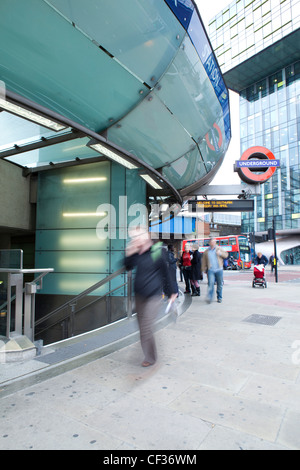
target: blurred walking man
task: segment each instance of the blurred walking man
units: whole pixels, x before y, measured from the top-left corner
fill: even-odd
[[[131,241],[126,249],[125,266],[128,271],[137,268],[136,272],[134,289],[135,293],[135,301],[140,333],[141,344],[144,355],[143,367],[147,367],[153,365],[157,359],[157,354],[155,341],[153,331],[153,325],[161,303],[162,297],[162,289],[164,285],[171,300],[174,301],[178,294],[171,281],[166,258],[167,252],[162,248],[161,243],[153,244],[149,234],[146,229],[139,228],[131,233]]]

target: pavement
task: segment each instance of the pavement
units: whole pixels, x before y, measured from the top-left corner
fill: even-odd
[[[207,304],[205,298],[207,287],[206,280],[201,281],[201,297],[180,296],[179,315],[161,315],[157,324],[156,338],[159,357],[157,364],[148,368],[141,367],[142,357],[135,317],[108,328],[63,343],[42,348],[42,355],[22,363],[0,363],[0,450],[108,450],[112,451],[167,450],[183,452],[205,450],[300,450],[300,266],[279,267],[278,284],[269,269],[266,274],[268,289],[252,288],[252,271],[224,272],[223,302]]]

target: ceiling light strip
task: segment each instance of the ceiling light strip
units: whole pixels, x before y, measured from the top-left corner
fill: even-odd
[[[94,150],[101,154],[106,156],[110,159],[124,166],[129,169],[137,169],[138,167],[125,158],[115,151],[105,146],[101,143],[94,141],[90,141],[87,145]]]
[[[46,117],[29,110],[26,108],[20,106],[0,97],[0,108],[6,111],[18,116],[35,123],[44,127],[49,128],[54,131],[57,132],[61,131],[67,128],[67,126],[54,121]]]
[[[107,181],[107,178],[105,177],[93,177],[89,178],[72,178],[74,179],[68,178],[64,179],[63,182],[65,184],[81,184],[98,182]]]
[[[154,180],[150,175],[146,174],[140,174],[141,177],[151,186],[155,189],[163,189],[163,187]]]
[[[81,212],[67,213],[67,212],[62,214],[64,218],[65,217],[102,217],[106,215],[106,213],[104,212]]]

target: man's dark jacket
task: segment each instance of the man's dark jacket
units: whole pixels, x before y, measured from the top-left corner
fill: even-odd
[[[161,295],[164,287],[168,292],[164,292],[169,296],[174,293],[178,293],[174,289],[171,282],[168,264],[167,261],[167,253],[165,249],[159,247],[159,254],[157,249],[154,257],[153,254],[153,245],[152,248],[141,254],[136,253],[125,258],[125,266],[127,270],[131,270],[137,267],[136,271],[134,288],[135,294],[145,298]]]

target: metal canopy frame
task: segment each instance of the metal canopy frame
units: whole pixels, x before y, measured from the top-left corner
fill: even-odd
[[[73,140],[85,136],[83,133],[76,130],[71,130],[73,131],[63,134],[58,135],[60,136],[48,137],[43,137],[38,141],[27,144],[21,145],[15,145],[14,148],[6,150],[0,152],[0,159],[2,159],[13,156],[30,151],[58,144],[64,142]]]

